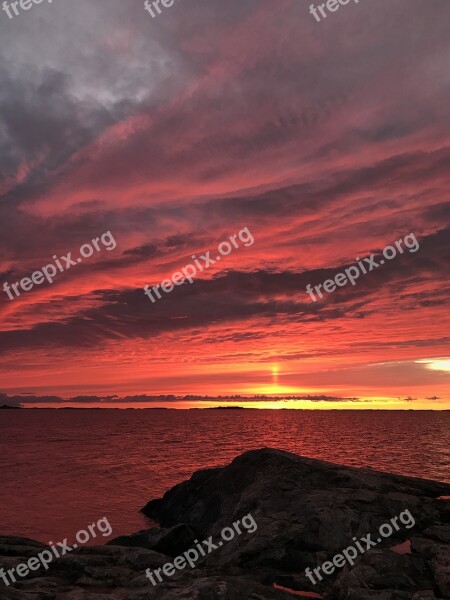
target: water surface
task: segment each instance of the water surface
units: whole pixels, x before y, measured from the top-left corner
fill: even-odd
[[[137,512],[149,500],[160,496],[169,488],[190,476],[196,469],[226,464],[243,451],[268,446],[347,465],[373,468],[396,473],[450,482],[450,412],[338,411],[239,410],[235,411],[203,410],[34,410],[9,411],[0,412],[0,479],[1,483],[0,534],[22,535],[43,541],[73,539],[76,532],[104,516],[108,517],[115,535],[130,533],[149,526],[149,521]]]

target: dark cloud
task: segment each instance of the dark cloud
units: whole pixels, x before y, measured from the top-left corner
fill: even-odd
[[[224,396],[196,395],[189,394],[185,395],[175,395],[171,394],[153,395],[142,394],[138,395],[119,396],[115,395],[105,396],[80,396],[63,398],[58,396],[41,396],[32,394],[20,395],[9,395],[4,393],[0,393],[0,404],[6,404],[12,406],[25,406],[28,404],[52,404],[56,405],[64,403],[82,406],[88,404],[100,405],[106,403],[114,404],[147,403],[175,402],[183,400],[187,400],[201,402],[216,400],[223,402],[234,402],[245,403],[255,401],[255,399],[272,399],[280,402],[284,399],[265,395],[250,396],[240,395],[235,395],[231,397]],[[353,398],[338,397],[326,395],[316,395],[298,396],[294,398],[307,400],[313,402],[358,402],[363,401],[358,398],[352,397]]]
[[[206,327],[215,323],[232,323],[257,317],[262,318],[289,316],[305,321],[315,320],[326,321],[338,319],[345,315],[361,319],[370,314],[369,302],[374,294],[379,295],[384,288],[388,290],[395,286],[398,300],[409,281],[413,280],[417,285],[432,274],[439,275],[442,271],[441,261],[448,260],[450,237],[447,229],[421,240],[417,253],[399,255],[392,261],[359,278],[356,286],[349,285],[317,302],[312,302],[306,294],[306,286],[310,284],[314,286],[334,277],[353,264],[337,265],[331,268],[299,272],[281,272],[266,270],[247,272],[231,270],[220,273],[208,280],[203,279],[181,285],[153,304],[141,290],[98,290],[93,294],[102,301],[99,307],[82,311],[77,315],[57,323],[44,322],[26,330],[0,332],[0,351],[3,353],[13,349],[64,345],[75,347],[94,347],[105,343],[108,338],[150,338],[165,332]],[[434,292],[430,292],[430,300],[434,299]]]

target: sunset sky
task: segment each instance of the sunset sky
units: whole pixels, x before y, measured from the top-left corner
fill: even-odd
[[[157,394],[328,395],[327,399],[245,404],[258,407],[450,409],[449,233],[450,145],[450,1],[386,0],[352,2],[318,24],[309,13],[309,0],[181,0],[154,19],[144,10],[143,0],[57,0],[37,5],[12,20],[0,13],[0,36],[4,50],[0,65],[0,399],[27,393],[29,402],[44,403],[46,395],[64,397]],[[407,253],[313,303],[304,288],[319,283],[413,232],[421,245],[416,253]],[[216,257],[218,245],[247,226],[255,244],[240,247],[198,276],[152,304],[141,288],[161,282],[208,250]],[[117,248],[99,253],[11,301],[3,289],[69,252],[78,257],[79,247],[110,230]]]

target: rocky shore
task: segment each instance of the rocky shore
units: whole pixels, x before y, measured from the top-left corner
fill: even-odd
[[[117,538],[106,545],[79,548],[51,563],[48,570],[36,571],[8,588],[0,579],[0,600],[215,600],[266,600],[321,597],[332,600],[442,600],[450,597],[450,485],[363,469],[345,467],[271,449],[249,451],[238,457],[229,466],[198,471],[189,480],[174,487],[160,499],[152,500],[142,509],[143,513],[159,523],[160,527]],[[195,569],[178,570],[155,587],[145,575],[146,568],[157,569],[195,545],[194,541],[213,536],[249,513],[259,526],[254,533],[245,532],[205,558]],[[402,527],[356,558],[354,565],[340,568],[314,585],[305,575],[305,569],[319,566],[368,533],[377,533],[381,526],[406,510],[414,516],[415,526],[409,529]],[[8,569],[34,556],[47,546],[28,539],[0,536],[0,568]]]

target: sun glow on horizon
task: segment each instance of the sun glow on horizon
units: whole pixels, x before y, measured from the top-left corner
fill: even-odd
[[[51,403],[31,404],[23,408],[92,408],[139,409],[159,408],[168,409],[208,409],[229,406],[251,409],[280,410],[284,409],[309,410],[413,410],[412,402],[399,398],[380,396],[361,397],[353,399],[331,399],[327,400],[302,398],[281,398],[243,400],[238,398],[230,400],[222,399],[215,399],[200,401],[181,400],[174,402],[158,402],[154,403],[132,402],[123,403],[105,402],[101,404],[95,403],[88,403],[78,404],[67,402],[57,405]],[[414,408],[420,410],[446,410],[445,402],[433,403],[433,407],[426,400],[414,401]]]

